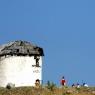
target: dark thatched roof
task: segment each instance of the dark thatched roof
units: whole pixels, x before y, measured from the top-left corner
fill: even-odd
[[[16,55],[20,56],[20,55],[24,56],[28,55],[31,56],[35,55],[44,56],[43,49],[35,45],[31,44],[32,43],[25,41],[20,41],[22,40],[18,41],[11,42],[7,44],[0,46],[0,56],[9,55]]]

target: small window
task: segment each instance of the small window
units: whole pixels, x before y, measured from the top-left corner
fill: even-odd
[[[29,53],[29,50],[27,50],[27,53]]]
[[[36,57],[38,56],[34,56],[34,59],[38,58]]]
[[[17,49],[17,54],[19,51],[19,49]]]
[[[39,63],[40,57],[41,56],[34,56],[35,62],[36,60],[35,65],[31,65],[34,67],[40,67]]]
[[[36,58],[36,67],[39,67],[39,60],[40,59]]]

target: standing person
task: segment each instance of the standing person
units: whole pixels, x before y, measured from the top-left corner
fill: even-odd
[[[78,88],[80,88],[81,87],[79,83],[77,83],[76,86]]]
[[[61,80],[61,85],[64,86],[66,85],[66,81],[64,77],[64,75]]]
[[[83,83],[83,87],[88,87],[88,84],[87,83]]]
[[[40,80],[38,79],[36,79],[35,83],[35,87],[38,88],[40,87]]]

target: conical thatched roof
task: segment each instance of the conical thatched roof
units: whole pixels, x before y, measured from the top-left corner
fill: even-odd
[[[34,55],[39,55],[43,56],[44,54],[43,53],[43,49],[35,45],[31,44],[32,43],[25,41],[23,41],[19,40],[21,41],[16,41],[8,43],[9,44],[1,45],[0,48],[0,56],[7,55],[16,55],[20,56],[21,55],[26,56],[27,55],[31,56]]]

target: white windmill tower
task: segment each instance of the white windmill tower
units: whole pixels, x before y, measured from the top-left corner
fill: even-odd
[[[5,86],[9,83],[15,84],[16,87],[23,86],[34,86],[37,79],[41,81],[42,79],[42,58],[44,54],[43,51],[43,49],[26,41],[23,41],[19,40],[21,41],[16,41],[8,43],[9,44],[1,45],[0,48],[0,86],[3,87],[7,87]]]

